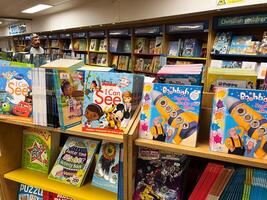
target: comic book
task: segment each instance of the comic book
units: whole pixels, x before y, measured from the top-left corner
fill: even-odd
[[[266,124],[267,112],[266,104],[267,100],[267,92],[263,90],[251,90],[231,88],[222,88],[218,87],[215,91],[210,132],[210,150],[249,157],[262,158],[266,158],[267,151],[266,147],[267,143],[266,144],[267,122]]]
[[[28,185],[22,184],[21,183],[19,188],[18,195],[18,200],[43,200],[43,190],[38,188],[33,187]]]
[[[59,134],[50,134],[52,133],[43,129],[29,128],[25,128],[23,131],[23,135],[22,156],[22,167],[36,171],[42,172],[48,174],[56,158],[58,152],[59,140]]]
[[[120,145],[118,144],[113,143],[105,141],[103,141],[100,149],[98,161],[97,161],[95,170],[92,181],[92,185],[93,185],[100,188],[111,191],[111,192],[118,193],[119,172],[120,149]]]
[[[202,86],[187,86],[159,83],[146,83],[144,86],[142,105],[140,120],[140,126],[139,137],[142,138],[151,139],[164,142],[178,144],[195,147],[196,145],[198,131],[199,115],[201,102],[202,90]]]
[[[139,89],[143,87],[144,76],[140,75],[130,74],[125,73],[103,72],[95,72],[86,70],[84,75],[85,85],[84,91],[85,89],[83,112],[83,116],[82,121],[83,131],[89,131],[122,134],[124,129],[126,128],[132,116],[135,111],[141,100],[142,94],[142,90]]]
[[[69,137],[66,142],[61,151],[48,177],[50,179],[58,181],[64,183],[73,185],[79,188],[83,183],[86,177],[87,173],[94,158],[95,153],[99,142],[97,141],[81,138],[73,137]]]

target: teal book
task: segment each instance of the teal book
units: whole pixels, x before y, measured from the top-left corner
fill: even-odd
[[[79,188],[83,183],[85,179],[91,164],[94,158],[97,147],[99,142],[97,141],[81,138],[73,137],[69,137],[66,142],[61,151],[51,171],[48,178],[54,180],[67,184],[73,185]]]

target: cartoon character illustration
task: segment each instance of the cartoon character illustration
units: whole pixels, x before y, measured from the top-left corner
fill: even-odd
[[[166,137],[163,127],[161,120],[161,117],[157,117],[153,119],[153,125],[154,125],[151,129],[150,127],[150,131],[153,136],[153,140],[162,141],[164,142],[166,138]]]
[[[163,123],[166,123],[177,130],[177,134],[175,135],[173,139],[176,144],[178,144],[184,139],[189,137],[194,133],[196,132],[198,128],[197,117],[194,113],[186,112],[183,110],[170,99],[166,96],[165,96],[160,92],[153,90],[151,94],[153,103],[160,114],[163,120]]]
[[[146,185],[144,189],[140,194],[141,199],[144,200],[162,200],[162,198],[153,191],[152,186],[148,185]]]
[[[123,104],[119,104],[115,107],[117,108],[113,111],[115,124],[117,129],[123,130],[124,125],[123,121],[125,120],[129,120],[131,115],[130,112],[126,111],[125,112],[125,108]]]
[[[7,102],[2,103],[2,107],[1,105],[2,111],[4,113],[9,113],[11,110],[11,105]]]
[[[94,104],[89,104],[86,109],[85,113],[85,117],[87,118],[86,126],[88,126],[94,128],[99,127],[99,125],[100,121],[99,123],[100,118],[104,115],[104,113],[102,109],[99,105],[92,103]]]
[[[249,137],[258,141],[261,135],[264,135],[265,137],[262,137],[260,146],[255,152],[256,156],[259,158],[263,158],[267,153],[267,144],[266,140],[267,128],[267,121],[263,116],[241,101],[240,100],[233,97],[228,96],[225,98],[226,106],[230,114],[238,125],[244,129]]]
[[[225,140],[225,144],[228,149],[228,153],[231,154],[240,155],[244,155],[245,150],[243,142],[242,137],[244,134],[244,129],[241,127],[234,127],[229,129],[228,134],[231,136]],[[239,129],[240,133],[238,134],[237,132]]]
[[[254,154],[256,150],[260,147],[261,140],[261,136],[257,142],[255,139],[248,137],[250,136],[244,135],[243,137],[245,150],[244,154],[246,157],[250,157],[254,158],[255,157]]]
[[[122,77],[122,79],[121,77],[117,86],[120,88],[123,88],[129,86],[131,84],[131,80],[130,82],[129,78],[125,77]]]
[[[124,105],[125,107],[125,111],[131,112],[132,107],[131,109],[132,95],[133,94],[129,91],[126,91],[124,92],[123,92],[122,96]]]
[[[32,111],[32,105],[26,102],[22,101],[18,103],[19,104],[13,106],[12,113],[15,115],[25,117],[29,117]]]

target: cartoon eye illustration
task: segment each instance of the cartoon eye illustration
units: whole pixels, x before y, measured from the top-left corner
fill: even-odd
[[[238,115],[243,116],[246,112],[244,108],[240,107],[238,108],[237,109],[237,113]]]
[[[260,126],[260,122],[257,120],[253,120],[253,122],[252,120],[250,124],[252,128],[258,128]]]
[[[184,129],[188,129],[189,127],[189,123],[185,122],[184,124],[183,122],[182,128]]]
[[[167,104],[165,100],[161,100],[160,103],[161,106],[164,107],[167,105]]]
[[[171,112],[170,116],[173,118],[176,118],[177,117],[177,113],[178,112],[175,111]]]
[[[183,122],[183,118],[180,116],[179,115],[176,119],[177,124],[182,124]]]
[[[166,112],[169,113],[172,111],[172,108],[169,106],[166,107]]]
[[[244,119],[244,120],[248,122],[252,121],[253,118],[252,115],[248,114],[245,114]]]

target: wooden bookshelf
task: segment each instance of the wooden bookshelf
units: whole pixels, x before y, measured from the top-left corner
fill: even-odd
[[[30,170],[21,168],[14,170],[5,174],[4,173],[4,178],[13,181],[29,185],[48,191],[64,195],[68,197],[72,197],[76,200],[86,200],[90,199],[105,200],[109,199],[110,200],[117,200],[117,194],[92,186],[90,182],[85,184],[79,188],[52,180],[48,179],[48,175]]]
[[[105,51],[94,51],[90,50],[89,53],[100,53],[105,54],[109,52]]]
[[[175,56],[168,56],[166,57],[171,59],[186,60],[191,60],[202,61],[206,61],[207,59],[208,58],[200,57],[189,57]]]

